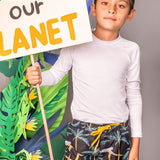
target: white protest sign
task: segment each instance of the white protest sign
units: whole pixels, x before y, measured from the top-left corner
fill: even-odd
[[[0,61],[15,58],[24,56],[45,51],[52,50],[60,48],[78,44],[88,42],[92,40],[92,37],[86,4],[86,0],[1,0],[0,3]]]

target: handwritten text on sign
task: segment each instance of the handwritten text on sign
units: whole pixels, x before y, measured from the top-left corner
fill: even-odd
[[[91,33],[86,5],[86,0],[41,0],[37,1],[31,0],[13,0],[8,2],[4,1],[0,2],[0,23],[1,21],[0,30],[0,61],[32,54],[64,47],[74,45],[91,41]]]

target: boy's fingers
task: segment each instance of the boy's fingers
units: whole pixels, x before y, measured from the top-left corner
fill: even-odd
[[[34,76],[39,75],[37,76],[41,76],[41,71],[39,67],[37,66],[32,66],[34,67],[29,67],[27,70],[26,74],[27,76],[29,75],[33,76],[32,75]]]
[[[34,65],[35,67],[41,69],[40,66],[40,65],[37,61]]]
[[[28,79],[31,80],[37,80],[41,79],[41,76],[39,75],[27,75]]]
[[[37,61],[34,65],[27,68],[27,71],[36,70],[41,70],[40,66],[38,62]]]
[[[38,66],[33,66],[28,68],[30,72],[31,71],[40,71],[40,67]]]
[[[37,76],[39,77],[29,78],[28,79],[29,83],[32,85],[41,84],[42,80],[41,77]]]
[[[34,62],[36,63],[33,65],[40,66],[38,62]]]
[[[41,83],[41,81],[39,80],[32,80],[30,81],[29,81],[31,85],[36,85]]]
[[[26,77],[26,78],[31,85],[41,84],[42,80],[41,74],[41,70],[40,66],[38,62],[37,62],[32,66],[27,68]]]
[[[36,70],[34,70],[27,72],[27,75],[30,76],[41,76],[41,72],[40,72]]]

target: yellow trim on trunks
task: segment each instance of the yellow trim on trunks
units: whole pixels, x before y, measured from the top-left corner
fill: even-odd
[[[96,139],[94,140],[89,148],[90,150],[91,148],[98,140],[99,139],[100,139],[101,134],[106,130],[110,130],[112,126],[116,126],[121,125],[125,122],[121,123],[114,123],[99,127],[98,128],[97,130],[92,132],[91,135],[94,136],[98,135]]]

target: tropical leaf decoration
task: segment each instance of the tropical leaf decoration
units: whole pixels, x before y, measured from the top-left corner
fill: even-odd
[[[42,139],[43,138],[45,133],[44,131],[44,127],[42,126],[38,131],[33,137],[34,138],[32,138],[25,140],[25,139],[22,135],[19,141],[15,144],[15,149],[16,153],[20,152],[23,148],[24,149],[30,152],[36,148],[33,146],[37,145],[38,142],[39,144],[40,139]],[[59,115],[59,114],[61,110],[60,110],[54,114],[48,121],[48,127],[50,127],[54,122]]]
[[[29,159],[37,160],[36,157],[42,157],[42,159],[46,160],[50,160],[48,148],[45,137],[44,135],[43,138],[37,141],[36,145],[32,148],[36,148],[31,150],[23,149],[16,154],[16,160],[31,160]],[[65,146],[65,142],[66,130],[67,132],[66,127],[68,124],[67,122],[56,129],[51,133],[50,134],[51,142],[54,158],[56,160],[62,160],[63,156],[64,156]],[[56,136],[60,134],[62,136],[56,137]],[[35,138],[37,139],[37,134]],[[30,146],[30,145],[25,144],[25,145]],[[54,138],[55,137],[57,138]],[[22,142],[23,144],[23,141]]]
[[[14,75],[16,73],[18,66],[18,65],[20,61],[17,59],[10,59],[12,60],[0,61],[0,72],[4,74],[6,77],[10,77]]]
[[[43,98],[43,102],[45,107],[45,112],[47,120],[48,119],[55,113],[60,109],[62,109],[62,110],[59,116],[54,123],[55,124],[51,126],[49,131],[52,131],[59,126],[63,117],[64,111],[65,113],[65,108],[62,108],[65,106],[66,102],[67,92],[64,92],[67,90],[68,86],[68,75],[66,75],[63,79],[63,81],[60,81],[59,84],[51,87],[42,87],[41,92]],[[43,122],[40,108],[39,101],[38,103],[35,111],[32,115],[31,118],[34,117],[37,119],[37,129],[36,127],[35,132],[31,131],[27,131],[27,133],[28,137],[32,137],[39,129],[43,124]],[[49,96],[44,96],[47,95]],[[53,91],[54,89],[54,93]]]
[[[31,65],[30,56],[24,57],[19,59],[19,64],[16,72],[9,84],[0,94],[0,159],[10,159],[8,160],[17,159],[28,159],[26,160],[33,159],[42,159],[40,148],[34,151],[33,145],[32,147],[28,143],[32,141],[32,138],[38,137],[37,140],[44,136],[43,121],[42,119],[41,112],[37,95],[37,90],[31,86],[26,79],[25,75],[26,69]],[[65,111],[66,102],[68,86],[68,75],[66,75],[57,85],[49,87],[41,87],[42,96],[43,98],[46,117],[51,126],[49,129],[50,132],[54,131],[60,124],[63,118],[63,115]],[[53,54],[45,52],[47,53],[41,53],[34,56],[40,63],[43,70],[47,70],[51,67],[46,67],[45,63],[50,64],[54,64],[58,57],[58,55]],[[45,140],[41,141],[41,147],[47,141]],[[28,148],[23,147],[24,145],[19,142],[24,142],[24,144],[28,145]],[[36,134],[41,130],[41,131],[41,135]],[[49,56],[52,60],[46,60]],[[16,149],[17,145],[21,150]],[[59,130],[59,133],[55,132],[59,134],[61,130]],[[33,150],[29,150],[31,147]],[[27,140],[30,138],[30,141]],[[56,114],[58,111],[58,115]],[[56,118],[52,119],[56,116]],[[15,149],[17,152],[16,154]]]
[[[18,107],[20,103],[21,99],[22,96],[25,91],[25,87],[23,86],[21,82],[24,76],[22,70],[23,72],[23,66],[25,62],[25,57],[21,62],[15,75],[12,79],[7,87],[1,92],[0,109],[0,126],[1,124],[0,131],[0,142],[1,146],[0,151],[0,155],[9,159],[14,159],[15,155],[14,150],[14,130],[15,126],[18,121],[18,116],[17,111],[18,113]]]
[[[55,138],[51,139],[51,143],[54,157],[55,160],[62,160],[64,155],[65,149],[65,140],[67,129],[65,129],[59,134],[62,135]],[[47,148],[47,144],[45,143],[41,148],[41,150],[44,154],[49,156],[49,153]],[[59,126],[58,128],[60,128]]]

